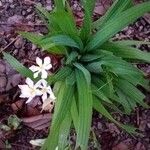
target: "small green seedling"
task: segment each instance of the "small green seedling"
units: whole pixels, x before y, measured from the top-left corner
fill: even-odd
[[[20,129],[21,120],[15,115],[10,115],[7,121],[7,124],[2,124],[1,122],[0,127],[0,129],[6,131],[10,131]]]

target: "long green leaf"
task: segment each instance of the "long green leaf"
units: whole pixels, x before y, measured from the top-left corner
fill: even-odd
[[[19,34],[33,43],[39,45],[39,43],[44,37],[44,36],[36,34],[37,33],[25,32],[19,32]]]
[[[137,45],[137,46],[142,45],[150,45],[150,42],[146,41],[130,40],[122,40],[121,41],[117,41],[113,42],[116,43],[120,45],[128,46]]]
[[[89,85],[91,82],[91,76],[89,72],[82,64],[78,63],[74,63],[74,66],[80,70],[80,72],[81,70],[84,75],[86,79],[86,80],[88,83]]]
[[[78,128],[78,127],[79,115],[78,117],[79,113],[78,115],[78,110],[76,102],[75,96],[73,96],[73,100],[71,108],[71,114],[73,122],[76,132],[77,132]]]
[[[65,8],[65,0],[54,0],[55,6],[56,6],[56,10],[64,10]]]
[[[66,67],[61,68],[58,72],[53,75],[49,75],[47,80],[49,84],[50,84],[54,83],[58,81],[62,81],[68,76],[69,76],[72,71],[72,69],[71,68],[66,66]]]
[[[100,46],[114,35],[125,27],[131,23],[132,23],[137,19],[147,12],[149,12],[150,10],[150,2],[147,2],[140,4],[129,9],[125,11],[119,15],[115,18],[111,20],[100,30],[94,35],[88,44],[86,48],[87,51],[90,51],[99,47]]]
[[[113,122],[117,125],[122,128],[126,131],[131,134],[137,134],[137,132],[135,130],[137,129],[131,126],[122,124],[114,119],[112,116],[107,110],[100,102],[99,99],[98,99],[95,97],[93,97],[93,106],[95,110],[99,112],[108,119]]]
[[[57,35],[55,36],[47,37],[42,39],[39,44],[43,47],[42,48],[46,50],[47,49],[49,49],[55,46],[61,46],[59,45],[73,47],[80,49],[80,47],[73,39],[66,35]]]
[[[66,113],[66,116],[61,125],[59,135],[58,149],[61,150],[63,150],[67,147],[68,143],[68,137],[70,132],[71,120],[72,122],[71,116],[69,111],[67,115]]]
[[[25,77],[29,77],[29,78],[33,79],[33,75],[32,71],[27,68],[23,65],[16,59],[14,57],[7,53],[3,52],[4,58],[5,59],[6,59],[9,64],[17,71],[22,75]]]
[[[51,15],[51,19],[52,19],[54,23],[58,25],[62,32],[62,34],[68,35],[69,36],[77,42],[80,46],[81,47],[83,47],[83,44],[81,40],[78,35],[78,31],[76,27],[75,21],[69,13],[65,11],[59,11],[55,12],[55,13]]]
[[[141,60],[146,62],[150,62],[150,53],[144,52],[139,50],[139,49],[127,46],[126,46],[119,44],[111,42],[108,42],[104,44],[101,47],[101,48],[112,52],[117,56],[124,58],[136,60]]]
[[[84,10],[84,15],[85,13],[84,18],[83,27],[81,29],[81,34],[80,32],[81,36],[80,34],[82,40],[85,42],[87,42],[87,38],[88,40],[91,32],[92,19],[93,11],[95,5],[95,1],[97,0],[83,0],[80,2],[82,2]]]
[[[130,83],[124,80],[121,79],[120,78],[116,84],[119,89],[121,89],[121,91],[127,95],[129,97],[131,97],[129,98],[142,106],[146,108],[150,108],[149,107],[146,103],[144,103],[143,99],[144,101],[145,95],[133,85]]]
[[[72,74],[65,80],[65,82],[62,86],[59,91],[58,96],[56,101],[55,110],[52,122],[50,133],[43,147],[44,150],[50,150],[55,149],[58,144],[59,132],[61,125],[62,121],[65,119],[66,115],[70,109],[72,101],[73,94],[74,92],[74,88],[73,84],[69,81],[70,82],[66,81],[71,79],[70,78]]]
[[[19,32],[19,34],[23,36],[25,38],[32,42],[34,44],[40,47],[41,48],[45,49],[45,46],[44,48],[45,45],[42,45],[41,42],[42,41],[46,38],[48,37],[46,36],[39,35],[35,33],[25,32]],[[57,46],[52,43],[53,44],[50,49],[48,47],[46,50],[49,52],[56,54],[65,54],[66,53],[66,49],[63,47]]]
[[[99,89],[102,87],[98,88],[94,85],[92,85],[92,91],[93,95],[94,95],[98,97],[100,97],[98,98],[108,103],[112,104],[112,103],[109,99],[102,91],[102,90]]]
[[[105,15],[93,23],[94,28],[99,29],[105,25],[103,24],[106,24],[109,20],[114,18],[122,12],[128,8],[130,8],[132,5],[132,0],[115,0],[115,2],[113,4],[108,10]]]
[[[81,70],[77,69],[76,70],[76,76],[77,84],[79,107],[79,120],[77,136],[77,140],[76,147],[79,148],[79,146],[81,150],[87,150],[87,146],[89,137],[91,123],[92,117],[92,93],[90,87],[89,81],[87,81],[85,76],[83,72]]]

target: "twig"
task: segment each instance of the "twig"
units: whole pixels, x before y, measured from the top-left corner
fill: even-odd
[[[12,143],[12,144],[10,145],[19,147],[23,148],[27,148],[29,150],[34,150],[34,149],[28,146],[17,144]]]
[[[13,40],[7,45],[2,49],[0,49],[0,53],[2,53],[4,51],[16,41],[19,37],[18,35],[14,40]]]
[[[141,125],[140,124],[140,117],[139,112],[139,108],[137,108],[136,111],[136,118],[137,126]]]
[[[0,25],[6,25],[10,27],[14,27],[18,25],[21,26],[21,25],[26,26],[46,26],[46,24],[26,24],[20,23],[16,23],[16,25],[10,23],[0,22]]]

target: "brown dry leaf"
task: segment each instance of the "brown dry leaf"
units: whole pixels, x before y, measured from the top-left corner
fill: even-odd
[[[94,14],[95,13],[99,15],[103,15],[105,12],[105,8],[101,5],[97,5],[94,10]]]
[[[40,115],[32,117],[24,118],[21,119],[23,123],[29,127],[30,127],[36,130],[41,130],[46,128],[49,127],[50,121],[51,121],[51,117],[52,117],[50,113],[47,114],[41,115]]]
[[[148,13],[144,15],[144,19],[150,24],[150,13]]]
[[[54,108],[54,102],[55,104],[54,100],[53,100],[49,98],[47,99],[43,102],[42,109],[42,111],[45,111],[52,112],[53,106]]]
[[[133,149],[136,150],[146,150],[145,146],[140,142],[139,142],[135,145],[137,146]]]
[[[39,110],[36,108],[29,105],[27,105],[27,108],[25,112],[25,115],[29,117],[32,116],[36,116],[41,114]]]
[[[122,142],[112,148],[112,150],[129,150],[128,144],[127,146],[124,142]]]
[[[7,102],[8,96],[8,94],[3,94],[5,95],[0,95],[0,104],[4,102]]]
[[[23,100],[20,100],[16,101],[16,102],[11,104],[11,108],[12,108],[14,112],[16,112],[22,109],[24,102]]]

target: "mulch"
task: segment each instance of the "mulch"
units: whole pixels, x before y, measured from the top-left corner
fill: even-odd
[[[30,144],[29,141],[35,139],[43,138],[47,137],[48,133],[48,128],[51,118],[51,114],[47,112],[43,112],[41,115],[41,104],[39,99],[35,98],[34,102],[27,105],[24,100],[19,98],[20,91],[16,85],[24,83],[24,79],[14,70],[10,66],[2,57],[2,51],[8,52],[14,56],[23,64],[27,66],[31,66],[35,62],[35,58],[38,56],[42,58],[48,55],[52,58],[52,62],[54,67],[53,70],[54,71],[59,68],[60,64],[60,59],[56,56],[51,55],[44,52],[41,53],[40,49],[38,47],[24,39],[19,35],[18,35],[16,31],[27,31],[40,33],[44,34],[48,32],[44,24],[39,17],[34,7],[35,4],[39,4],[45,7],[49,11],[53,9],[53,4],[51,0],[0,0],[0,123],[7,124],[7,120],[10,115],[14,114],[18,116],[22,121],[20,128],[16,130],[12,130],[8,132],[0,130],[0,150],[9,148],[13,150],[25,150],[40,149],[37,147],[35,147]],[[131,114],[131,116],[123,115],[122,116],[114,113],[114,117],[118,120],[126,124],[131,124],[138,128],[142,132],[143,136],[135,136],[133,137],[124,132],[115,125],[104,118],[100,115],[94,112],[93,116],[92,131],[94,131],[97,142],[100,143],[102,150],[150,150],[150,110],[146,110],[140,107]],[[129,26],[115,36],[114,39],[130,39],[143,40],[150,41],[150,15],[148,14],[143,17],[137,20],[137,22]],[[112,0],[104,0],[101,2],[97,0],[96,7],[94,13],[94,19],[95,19],[103,15],[111,4]],[[78,0],[72,0],[70,3],[76,19],[77,25],[81,25],[83,17],[82,8]],[[150,64],[141,64],[137,66],[144,71],[150,76]],[[89,150],[98,150],[97,145],[92,139],[89,145]],[[150,94],[142,89],[146,96],[146,102],[150,104]],[[150,46],[142,45],[141,50],[150,52]]]

